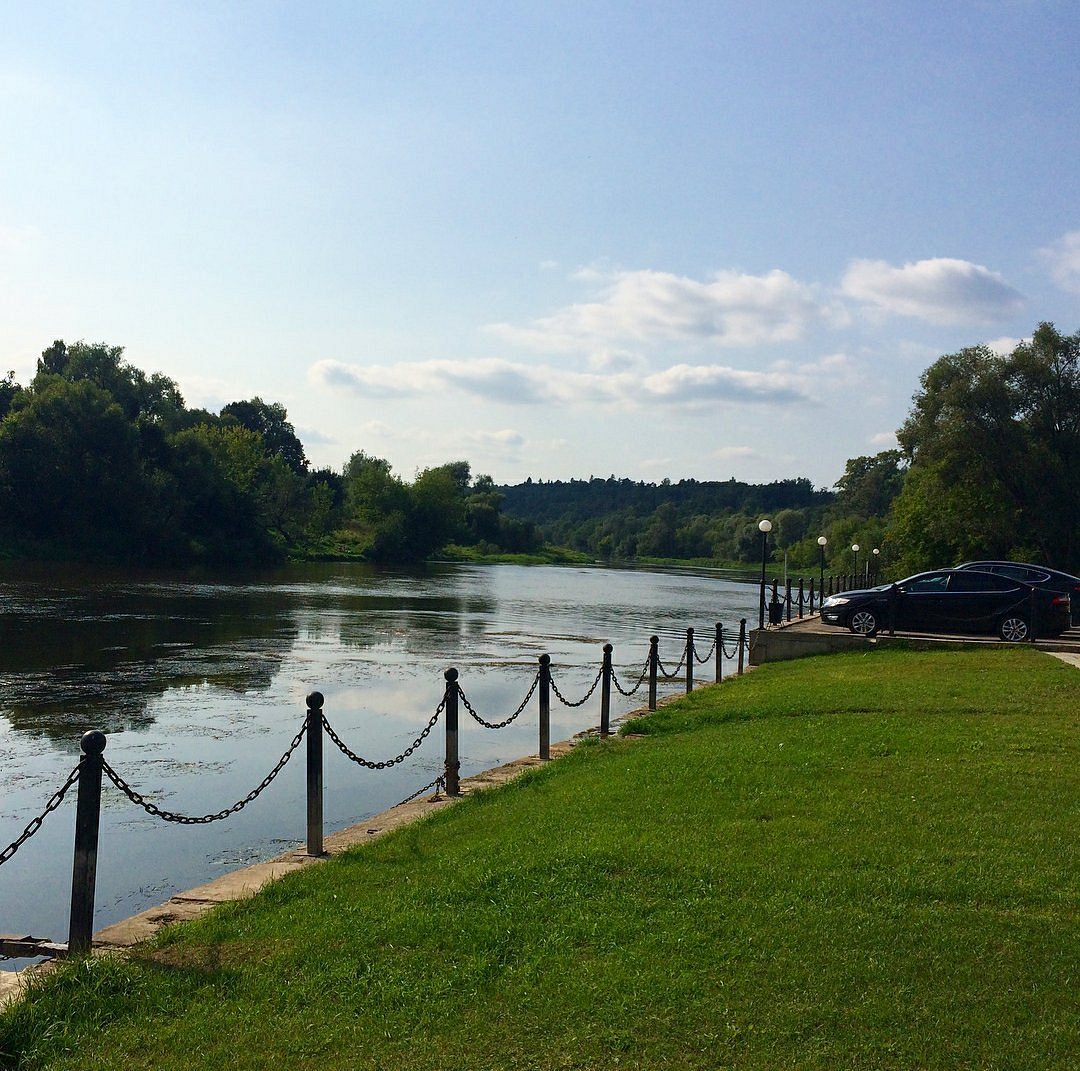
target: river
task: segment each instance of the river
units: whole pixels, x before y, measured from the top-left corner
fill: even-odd
[[[613,643],[615,671],[625,688],[635,684],[645,664],[651,634],[659,635],[661,660],[671,668],[680,662],[688,626],[695,629],[703,655],[721,621],[732,641],[740,620],[757,614],[757,587],[710,574],[573,567],[436,565],[408,573],[333,562],[289,567],[268,574],[203,577],[12,565],[0,566],[0,851],[19,836],[76,766],[82,732],[93,727],[107,733],[106,759],[136,790],[164,810],[199,816],[228,808],[262,781],[301,727],[308,692],[322,691],[328,720],[352,751],[375,762],[398,756],[416,740],[442,700],[445,668],[456,667],[468,702],[485,721],[500,722],[517,708],[535,677],[540,654],[550,654],[556,686],[571,703],[581,698],[597,677],[604,643]],[[304,842],[305,830],[303,747],[265,792],[239,813],[209,825],[179,825],[156,820],[105,781],[94,928],[115,922],[236,867],[273,856]],[[75,790],[0,869],[0,932],[66,940],[68,921]],[[443,770],[442,722],[407,761],[373,772],[350,763],[326,741],[324,824],[328,833],[377,814],[433,781]],[[487,730],[461,711],[460,759],[463,777],[537,750],[536,698],[505,730]],[[551,740],[564,739],[599,722],[599,689],[583,707],[568,707],[552,696]],[[613,689],[613,717],[644,704],[644,689],[628,700]],[[697,680],[712,681],[712,664],[696,667]]]

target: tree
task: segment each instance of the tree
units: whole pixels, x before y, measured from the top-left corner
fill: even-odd
[[[911,413],[896,435],[911,469],[894,506],[896,535],[907,564],[925,568],[943,564],[942,558],[1034,555],[1050,566],[1076,572],[1080,560],[1080,334],[1064,337],[1049,323],[1038,326],[1030,343],[1022,343],[1006,358],[983,347],[972,347],[941,358],[924,373]],[[918,531],[935,533],[932,539],[920,539]]]
[[[279,403],[268,403],[256,396],[250,400],[229,403],[222,408],[221,415],[224,420],[234,420],[241,426],[261,435],[265,452],[268,456],[280,457],[298,476],[306,473],[309,463],[302,444],[288,420],[286,408]]]
[[[14,380],[14,371],[9,371],[0,381],[0,422],[4,419],[14,404],[16,399],[22,391],[21,386]]]
[[[184,402],[175,382],[158,372],[148,377],[145,372],[123,361],[124,348],[103,343],[90,344],[80,341],[69,346],[57,339],[40,357],[32,389],[37,389],[52,376],[58,376],[70,382],[89,381],[109,393],[131,422],[141,419],[169,424],[183,410]]]
[[[864,456],[847,460],[845,471],[836,484],[839,493],[835,505],[838,514],[855,515],[865,518],[886,516],[892,503],[903,487],[905,467],[900,450],[887,450],[872,456]]]
[[[0,423],[0,522],[12,538],[54,548],[64,547],[76,557],[124,558],[141,548],[147,503],[136,430],[107,391],[89,381],[71,382],[51,375]]]

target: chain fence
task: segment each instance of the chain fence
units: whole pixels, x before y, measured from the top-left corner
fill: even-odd
[[[467,711],[474,720],[485,728],[495,730],[507,727],[523,713],[536,690],[540,681],[540,674],[538,670],[527,693],[515,711],[501,722],[491,722],[484,719],[475,709],[460,686],[456,684],[457,693]]]
[[[215,813],[196,817],[163,810],[147,799],[128,784],[113,768],[107,760],[103,760],[102,770],[111,782],[132,802],[141,807],[149,814],[164,821],[186,825],[203,825],[222,820],[240,811],[261,794],[275,779],[288,762],[303,738],[307,730],[306,719],[303,725],[277,763],[257,787],[230,807]]]
[[[661,659],[657,658],[657,667],[659,675],[668,680],[674,679],[684,669],[687,659],[686,651],[684,650],[683,656],[680,661],[674,668],[669,670],[664,664]]]
[[[649,677],[650,669],[650,664],[647,659],[638,679],[632,687],[628,689],[624,689],[618,678],[617,674],[613,667],[612,674],[612,680],[618,692],[623,696],[629,698],[635,695]]]
[[[697,655],[696,644],[691,648],[695,661],[699,664],[704,664],[710,661],[716,650],[718,642],[714,639],[707,652],[702,656]]]
[[[409,747],[397,756],[389,760],[375,761],[364,759],[350,749],[332,727],[324,714],[320,713],[322,726],[331,740],[346,758],[357,765],[375,771],[391,768],[401,763],[411,756],[430,734],[445,709],[446,702],[445,695],[424,729]]]
[[[603,676],[603,667],[601,667],[591,685],[581,699],[576,701],[567,700],[562,694],[553,678],[549,678],[552,691],[560,701],[567,707],[574,708],[584,705],[593,695]]]
[[[63,785],[57,790],[44,807],[43,812],[32,820],[16,840],[0,851],[0,866],[5,863],[14,856],[22,845],[37,833],[47,816],[58,808],[69,790],[79,779],[81,768],[81,761],[74,768]]]
[[[704,664],[716,654],[733,660],[746,645],[741,635],[728,645],[720,630],[705,655],[699,655],[690,637],[677,666],[668,669],[658,656],[655,637],[648,657],[633,685],[624,685],[610,661],[611,645],[605,645],[605,660],[580,700],[567,699],[551,673],[549,661],[545,655],[522,701],[509,716],[499,721],[487,720],[475,709],[457,679],[456,670],[446,672],[447,684],[441,700],[413,742],[395,757],[379,760],[364,758],[348,746],[322,711],[322,694],[311,693],[307,717],[279,759],[257,786],[230,806],[219,811],[198,816],[165,810],[134,788],[99,752],[96,757],[100,767],[94,778],[106,777],[122,795],[156,819],[182,825],[205,825],[221,821],[243,810],[272,784],[308,736],[309,851],[323,853],[312,848],[312,762],[317,762],[316,784],[321,795],[321,747],[315,739],[317,759],[313,759],[313,734],[323,732],[351,763],[372,771],[382,771],[402,764],[426,741],[443,715],[450,717],[448,702],[454,697],[453,726],[447,725],[448,745],[446,771],[399,802],[398,806],[412,802],[433,789],[457,795],[456,700],[460,700],[468,714],[485,729],[498,730],[513,724],[524,712],[543,682],[564,706],[578,709],[590,700],[606,676],[621,696],[631,699],[649,680],[651,705],[657,676],[672,680],[686,667],[688,681],[693,662]],[[73,786],[79,785],[90,753],[86,753],[38,814],[12,843],[0,851],[0,867],[7,862],[38,832],[48,815],[58,809]],[[541,755],[546,757],[547,689],[541,693]],[[606,685],[601,729],[607,726],[608,694]],[[454,735],[454,763],[450,763],[450,732]],[[315,829],[321,825],[321,801],[319,807]],[[76,857],[79,852],[79,833],[76,829]],[[70,948],[75,949],[74,928]]]

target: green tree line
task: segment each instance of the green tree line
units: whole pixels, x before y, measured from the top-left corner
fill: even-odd
[[[816,489],[803,477],[756,485],[730,480],[647,483],[614,477],[498,486],[461,459],[421,471],[411,482],[394,473],[388,461],[357,450],[340,471],[312,468],[283,406],[257,398],[229,403],[217,413],[187,407],[174,381],[159,373],[148,375],[124,361],[122,347],[57,341],[42,353],[32,382],[22,387],[10,372],[0,380],[0,555],[164,564],[272,562],[285,556],[357,557],[376,562],[416,561],[463,546],[480,554],[535,553],[548,543],[604,560],[705,560],[718,564],[760,562],[759,518],[771,518],[770,553],[793,569],[816,570],[822,534],[828,541],[828,567],[841,573],[852,567],[852,544],[879,549],[885,574],[894,577],[981,556],[1033,560],[1074,573],[1080,569],[1080,333],[1066,337],[1046,322],[1007,356],[978,345],[941,358],[925,371],[894,450],[850,459],[833,490]]]
[[[0,555],[11,557],[180,565],[267,564],[287,556],[356,556],[375,561],[420,560],[454,541],[492,550],[536,550],[540,541],[534,524],[501,516],[501,497],[487,476],[472,481],[468,462],[455,462],[421,472],[411,484],[392,474],[388,462],[357,452],[341,472],[312,468],[283,406],[257,397],[227,404],[217,413],[187,407],[175,382],[159,372],[149,375],[124,360],[122,346],[57,341],[41,354],[32,382],[22,387],[10,372],[0,380]]]

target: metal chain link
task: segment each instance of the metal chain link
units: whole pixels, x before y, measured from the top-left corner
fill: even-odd
[[[165,821],[188,825],[207,824],[226,818],[238,812],[260,795],[276,777],[285,766],[300,743],[307,729],[306,719],[290,745],[274,767],[258,786],[231,807],[213,814],[196,817],[165,811],[146,799],[129,785],[111,766],[108,762],[103,760],[103,770],[113,784],[134,803],[140,806],[148,813]]]
[[[603,668],[601,667],[595,679],[582,699],[578,701],[574,702],[569,701],[563,696],[553,678],[549,678],[552,690],[559,700],[567,707],[579,707],[589,700],[595,691],[603,675]]]
[[[684,649],[683,657],[673,670],[668,670],[662,661],[658,657],[657,662],[658,673],[667,679],[672,679],[684,668],[686,661],[686,653]]]
[[[618,692],[625,697],[632,697],[639,690],[649,674],[649,663],[647,661],[637,681],[633,687],[628,690],[623,688],[618,679],[617,674],[613,667],[612,674],[612,679]]]
[[[692,650],[695,661],[699,664],[704,664],[708,662],[716,650],[717,645],[715,639],[704,656],[697,656],[696,645]]]
[[[536,690],[540,679],[540,671],[538,670],[526,695],[516,710],[506,719],[497,723],[488,722],[477,713],[459,685],[457,686],[459,696],[468,713],[482,726],[489,729],[499,729],[507,727],[524,711]]]
[[[413,753],[423,742],[431,732],[445,708],[446,700],[444,696],[423,731],[407,749],[393,759],[378,761],[373,761],[365,759],[355,753],[345,744],[332,727],[324,715],[322,715],[322,724],[330,739],[346,757],[356,764],[372,770],[381,770],[389,768],[401,763]]]
[[[57,809],[68,791],[80,776],[81,760],[72,771],[63,786],[55,792],[53,796],[46,805],[44,811],[31,822],[17,839],[0,852],[0,866],[15,855],[19,848],[39,830],[48,814]]]
[[[438,789],[440,786],[445,790],[445,776],[441,775],[433,781],[404,799],[396,806],[402,806],[414,800],[425,793],[430,789],[434,788]]]

